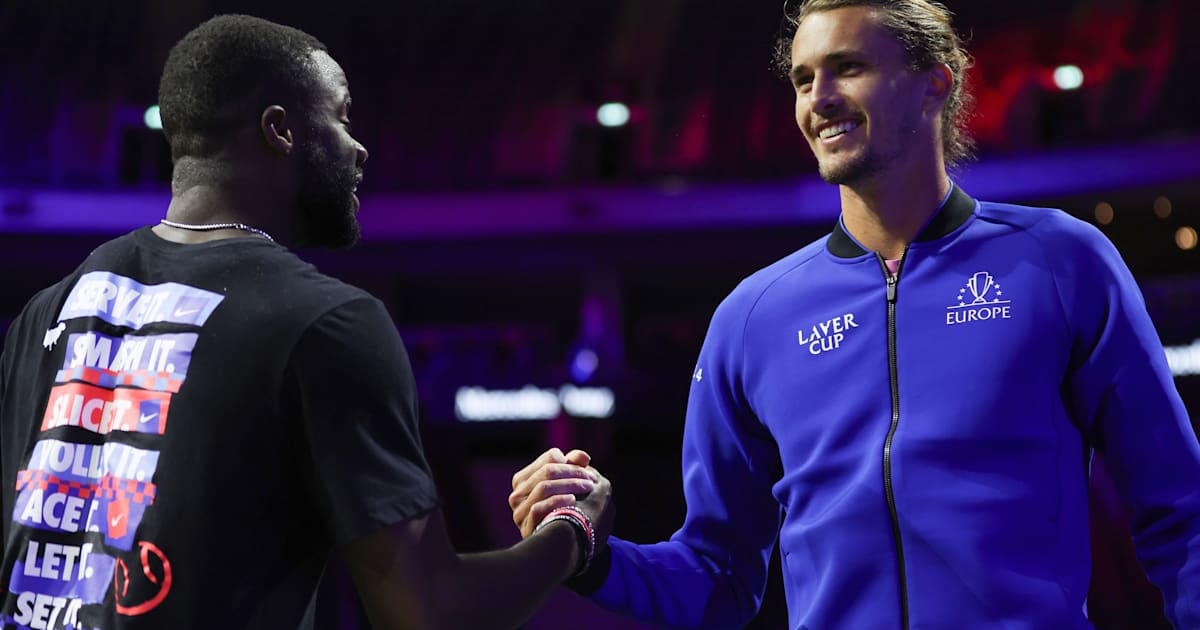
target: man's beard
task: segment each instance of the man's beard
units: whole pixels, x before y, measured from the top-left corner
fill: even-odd
[[[314,143],[304,152],[299,195],[299,204],[305,224],[302,233],[307,235],[299,245],[335,248],[345,248],[354,245],[360,237],[361,229],[355,215],[356,209],[353,193],[358,181],[358,170],[355,165],[336,162],[319,146]]]
[[[860,155],[835,165],[827,165],[820,162],[818,166],[819,174],[826,183],[837,185],[850,185],[862,181],[883,170],[884,161],[870,151],[866,151]]]
[[[897,131],[889,144],[862,147],[861,153],[833,164],[818,163],[818,171],[823,180],[829,184],[851,186],[868,182],[877,175],[887,170],[890,164],[902,156],[904,149],[903,143],[917,134],[917,124],[914,116],[902,118],[903,124],[898,127],[903,133]],[[886,148],[890,143],[891,149]]]

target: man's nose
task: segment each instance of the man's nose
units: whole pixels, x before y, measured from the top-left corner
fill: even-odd
[[[843,102],[839,83],[836,78],[822,72],[816,72],[813,78],[811,89],[813,111],[820,113],[837,110]]]

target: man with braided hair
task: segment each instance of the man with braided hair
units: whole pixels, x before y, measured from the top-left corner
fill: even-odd
[[[826,181],[839,186],[842,212],[831,234],[746,278],[716,309],[691,382],[682,454],[687,516],[669,541],[641,546],[612,536],[592,567],[570,585],[605,606],[669,628],[735,628],[751,619],[761,603],[772,546],[778,541],[791,628],[1091,628],[1085,607],[1090,575],[1088,471],[1091,456],[1101,457],[1133,511],[1131,526],[1141,562],[1164,596],[1167,617],[1179,628],[1200,628],[1200,450],[1138,289],[1117,251],[1098,230],[1060,211],[975,200],[949,177],[946,168],[968,157],[970,144],[960,127],[968,99],[962,76],[968,63],[945,7],[929,0],[810,0],[792,9],[780,56],[796,95],[795,117]],[[527,535],[550,509],[575,502],[566,486],[586,473],[559,453],[548,453],[515,476],[510,501],[518,527]]]

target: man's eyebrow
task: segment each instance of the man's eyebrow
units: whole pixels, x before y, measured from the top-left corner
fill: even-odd
[[[836,63],[852,59],[858,59],[862,56],[854,51],[844,50],[832,52],[824,56],[819,63],[822,65],[836,64]],[[794,81],[810,71],[810,69],[806,64],[799,64],[792,67],[789,75]]]

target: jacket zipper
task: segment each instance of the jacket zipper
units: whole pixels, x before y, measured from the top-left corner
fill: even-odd
[[[883,481],[898,559],[898,571],[902,626],[904,630],[909,630],[909,615],[905,559],[891,475],[892,447],[899,420],[899,392],[896,338],[896,309],[898,277],[903,268],[908,249],[906,245],[903,252],[895,275],[890,272],[882,255],[876,254],[885,277],[887,285],[888,353],[892,416],[890,426],[883,449]]]

